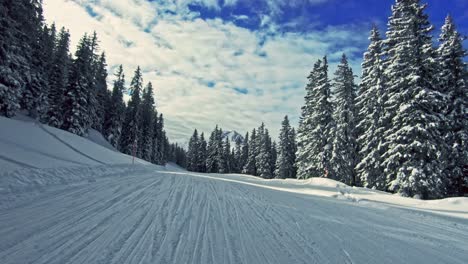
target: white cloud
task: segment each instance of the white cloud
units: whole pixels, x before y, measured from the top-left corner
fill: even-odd
[[[45,18],[50,22],[55,21],[58,26],[64,26],[71,31],[73,46],[85,32],[96,31],[101,41],[101,48],[106,51],[110,70],[123,63],[128,84],[138,64],[143,68],[145,82],[152,81],[155,88],[158,110],[166,116],[166,128],[171,139],[175,141],[186,141],[195,127],[208,134],[217,123],[224,129],[238,131],[243,134],[263,121],[272,130],[272,134],[276,136],[283,117],[287,114],[296,122],[303,102],[304,88],[306,78],[316,59],[330,53],[332,60],[340,58],[341,52],[336,51],[337,44],[342,51],[355,52],[355,45],[367,40],[367,32],[357,28],[329,28],[323,31],[304,34],[293,33],[273,34],[275,29],[252,31],[218,19],[202,20],[187,10],[187,0],[180,0],[149,2],[142,0],[44,0]],[[203,0],[206,5],[215,5],[215,0]],[[97,16],[91,16],[85,9],[90,7]],[[247,90],[248,94],[239,93],[234,89]],[[357,65],[360,60],[354,60],[352,64]],[[231,0],[224,3],[231,4]]]

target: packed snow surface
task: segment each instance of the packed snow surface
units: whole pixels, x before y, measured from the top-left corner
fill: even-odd
[[[128,157],[89,141],[64,132],[45,127],[59,139],[45,132],[34,123],[14,120],[0,119],[0,155],[11,158],[12,162],[2,159],[0,166],[0,264],[47,263],[204,263],[454,263],[468,263],[468,198],[455,198],[433,201],[422,201],[359,188],[353,188],[328,179],[294,180],[264,180],[250,176],[189,173],[173,165],[163,167],[144,164],[130,165]],[[14,131],[10,126],[21,126],[40,137],[38,141],[27,137],[27,132]]]

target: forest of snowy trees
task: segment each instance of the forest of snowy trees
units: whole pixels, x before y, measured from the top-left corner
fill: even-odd
[[[42,10],[42,0],[6,0],[0,2],[0,97],[0,115],[12,117],[20,110],[36,120],[54,127],[60,128],[84,137],[91,128],[97,130],[117,149],[126,154],[133,155],[156,164],[164,164],[170,160],[183,164],[183,159],[179,158],[181,150],[178,146],[169,144],[164,128],[164,118],[155,108],[154,90],[150,82],[144,87],[141,69],[137,67],[128,88],[126,84],[123,66],[118,67],[112,89],[108,89],[107,80],[108,76],[105,53],[100,51],[97,34],[84,35],[79,42],[73,57],[70,53],[70,33],[63,27],[58,32],[55,25],[48,26],[44,21]],[[132,97],[126,105],[123,95],[128,92]]]
[[[332,77],[329,71],[329,63],[326,56],[316,61],[308,78],[305,99],[297,132],[291,125],[286,115],[276,144],[264,124],[232,142],[223,136],[223,130],[217,126],[208,138],[195,129],[187,150],[176,144],[170,144],[164,128],[164,118],[155,108],[154,88],[151,83],[144,83],[141,68],[135,70],[128,86],[122,65],[116,69],[113,87],[108,87],[106,56],[100,49],[96,33],[82,36],[74,54],[70,55],[70,33],[64,28],[58,30],[54,24],[48,25],[44,22],[41,0],[5,0],[0,2],[0,116],[12,117],[20,111],[40,122],[85,137],[90,129],[97,130],[117,149],[126,154],[133,155],[156,164],[172,161],[192,171],[214,173],[243,173],[266,178],[294,178],[327,177],[355,186],[361,186],[425,199],[464,195],[468,193],[468,73],[466,61],[467,53],[463,46],[464,38],[457,30],[452,18],[448,15],[436,42],[433,35],[433,27],[420,0],[395,0],[384,39],[376,26],[370,32],[370,44],[363,57],[361,82],[358,86],[345,54]],[[131,97],[127,104],[123,99],[127,92]]]
[[[377,28],[373,28],[370,35],[370,43],[362,64],[362,81],[359,87],[354,84],[352,71],[344,55],[332,81],[328,77],[328,66],[326,57],[318,61],[309,77],[309,82],[298,133],[297,165],[299,178],[324,176],[350,184],[394,192],[406,196],[428,199],[467,194],[468,183],[468,121],[467,110],[468,98],[466,52],[463,48],[463,38],[457,31],[452,18],[448,16],[443,27],[436,48],[431,34],[433,29],[425,12],[426,5],[422,5],[419,0],[396,1],[388,22],[387,38],[383,39]]]
[[[278,144],[272,140],[268,130],[263,123],[256,129],[253,129],[251,133],[247,133],[243,139],[238,137],[235,142],[230,142],[229,137],[223,138],[223,130],[217,126],[211,134],[207,142],[203,133],[199,135],[196,129],[189,141],[187,156],[187,170],[198,172],[219,173],[243,173],[258,176],[266,179],[279,178],[296,178],[295,157],[296,148],[295,139],[295,132],[290,124],[287,115],[283,121],[279,140]]]
[[[467,54],[463,47],[463,36],[457,31],[451,16],[447,17],[436,46],[432,36],[433,28],[425,12],[426,5],[422,5],[419,0],[396,1],[392,9],[385,40],[375,25],[370,34],[370,45],[364,55],[360,86],[355,83],[353,72],[344,54],[333,77],[329,77],[329,67],[327,57],[317,61],[308,77],[305,100],[297,133],[291,127],[287,118],[283,122],[278,145],[272,141],[264,124],[231,147],[229,140],[221,137],[222,131],[217,127],[211,135],[207,144],[203,134],[199,135],[196,129],[190,141],[187,160],[188,170],[201,172],[242,173],[268,178],[294,178],[327,177],[355,186],[361,186],[426,199],[468,194],[468,107],[467,66],[464,60]]]

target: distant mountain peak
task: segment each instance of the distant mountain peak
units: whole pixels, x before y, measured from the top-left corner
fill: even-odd
[[[238,132],[234,130],[232,131],[223,131],[223,139],[230,138],[228,139],[232,142],[236,142],[237,139],[240,139],[242,142],[244,139],[244,137]]]

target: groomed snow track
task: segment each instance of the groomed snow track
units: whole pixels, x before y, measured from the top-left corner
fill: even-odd
[[[165,171],[146,168],[114,175],[62,185],[52,185],[34,196],[10,201],[9,206],[0,210],[0,264],[41,263],[47,264],[82,263],[214,263],[438,263],[465,264],[468,257],[468,225],[466,219],[451,218],[430,213],[391,207],[380,208],[348,201],[281,191],[252,185],[246,182],[225,180],[226,176],[193,174],[181,171]]]

